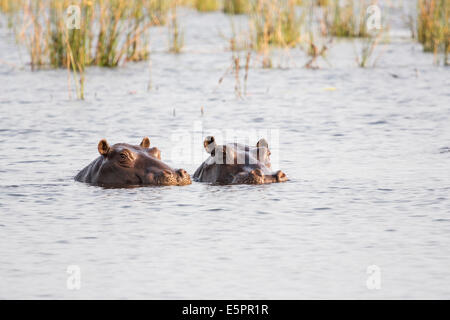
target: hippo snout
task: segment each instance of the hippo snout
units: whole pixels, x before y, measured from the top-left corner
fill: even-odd
[[[177,185],[177,179],[175,174],[176,173],[172,171],[167,169],[165,169],[155,175],[154,179],[157,185]]]
[[[177,169],[177,174],[182,178],[186,178],[188,176],[187,172],[183,169],[179,169],[178,171]]]
[[[159,174],[155,176],[156,184],[161,185],[184,185],[191,184],[191,180],[189,175],[184,169],[180,169],[175,171],[167,170],[169,169],[163,169]]]
[[[179,169],[178,171],[177,169],[178,180],[178,184],[181,185],[191,184],[191,179],[189,174],[183,169]]]
[[[278,182],[286,182],[288,179],[286,175],[283,171],[279,170],[280,171],[277,171],[275,175],[277,183]]]

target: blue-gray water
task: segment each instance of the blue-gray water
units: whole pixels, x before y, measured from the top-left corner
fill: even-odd
[[[65,70],[31,72],[25,65],[29,58],[24,48],[15,44],[13,36],[3,27],[0,31],[0,298],[289,298],[450,298],[450,125],[450,73],[448,68],[432,66],[433,57],[405,37],[398,37],[376,49],[382,54],[375,68],[361,69],[355,66],[354,45],[347,41],[336,42],[329,53],[330,66],[321,61],[322,69],[315,71],[302,68],[307,59],[298,48],[276,60],[274,69],[264,70],[256,60],[250,70],[246,97],[237,100],[234,95],[234,78],[229,74],[219,86],[218,81],[230,65],[232,55],[224,49],[228,44],[218,36],[219,25],[230,27],[228,18],[218,13],[200,15],[188,12],[185,17],[185,50],[181,55],[166,54],[166,28],[156,29],[152,34],[152,90],[148,91],[149,71],[147,63],[130,64],[115,70],[91,68],[87,71],[86,101],[68,100],[67,74]],[[98,155],[97,144],[102,137],[111,142],[139,143],[146,134],[162,151],[162,158],[173,167],[182,167],[192,174],[200,162],[184,151],[176,152],[179,134],[204,158],[200,139],[214,130],[267,130],[279,133],[276,167],[283,170],[291,180],[287,183],[258,186],[215,186],[197,183],[184,187],[102,189],[73,181],[73,176]],[[81,271],[81,290],[67,290],[68,265],[78,265]],[[369,265],[377,265],[381,271],[381,290],[369,290],[366,285]]]

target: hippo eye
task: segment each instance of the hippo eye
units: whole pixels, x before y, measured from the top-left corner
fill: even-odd
[[[132,160],[133,158],[130,154],[126,152],[122,152],[121,154],[120,152],[120,161],[125,161]]]
[[[134,160],[134,155],[128,152],[121,152],[119,156],[120,156],[119,162],[121,166],[129,167],[131,166]]]

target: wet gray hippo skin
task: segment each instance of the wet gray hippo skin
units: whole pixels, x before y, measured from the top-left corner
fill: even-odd
[[[223,145],[217,145],[214,137],[210,137],[205,138],[204,145],[206,152],[210,154],[209,158],[203,162],[193,175],[195,181],[217,184],[264,184],[280,182],[284,182],[288,180],[286,176],[281,170],[274,173],[271,169],[270,154],[267,141],[264,139],[259,140],[255,147],[248,146],[235,143]]]
[[[75,180],[95,185],[110,187],[122,187],[152,185],[156,186],[183,185],[191,184],[190,176],[183,169],[175,170],[170,167],[161,161],[161,153],[156,147],[150,148],[150,140],[146,136],[142,141],[140,145],[132,145],[121,143],[110,146],[105,139],[101,140],[98,145],[98,149],[100,156],[83,169],[75,176]]]

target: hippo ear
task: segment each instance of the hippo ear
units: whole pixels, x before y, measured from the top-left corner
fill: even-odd
[[[210,154],[211,152],[215,150],[217,143],[216,145],[215,138],[212,136],[207,136],[204,141],[204,145],[206,152]]]
[[[148,137],[144,137],[141,143],[140,144],[141,147],[144,148],[149,148],[150,146],[150,139]]]
[[[110,148],[108,143],[107,143],[106,139],[102,139],[101,141],[100,139],[98,146],[98,150],[101,155],[106,156]]]
[[[256,145],[258,148],[261,147],[269,148],[268,147],[268,142],[263,138],[259,140]]]

